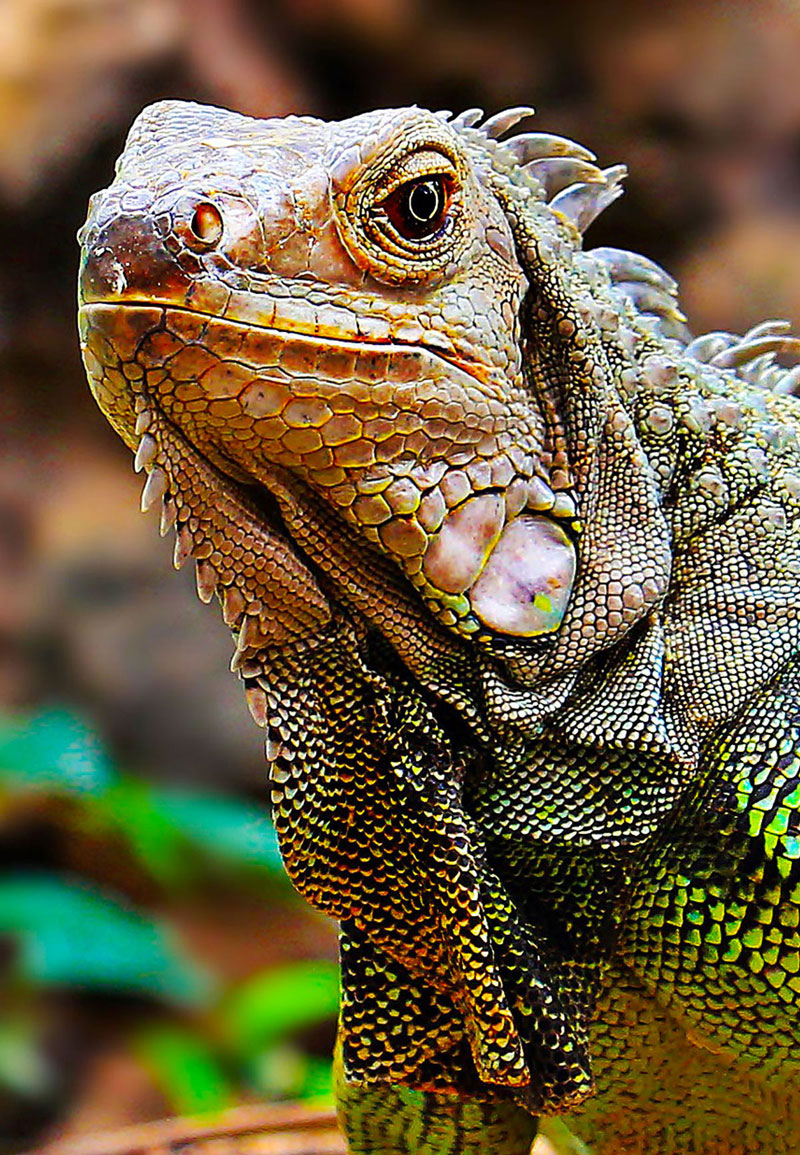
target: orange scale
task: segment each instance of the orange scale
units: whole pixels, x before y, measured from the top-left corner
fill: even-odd
[[[382,350],[378,351],[359,352],[357,359],[354,376],[357,383],[373,386],[386,380],[390,376],[389,357],[388,352]]]
[[[288,388],[279,382],[260,378],[249,382],[239,395],[241,406],[251,416],[260,418],[267,417],[272,417],[282,412],[292,399],[292,395]]]
[[[234,399],[224,399],[222,400],[213,400],[208,403],[208,412],[211,417],[217,419],[229,419],[241,415],[241,406],[238,400]]]
[[[418,381],[425,371],[430,372],[429,362],[430,357],[418,350],[404,350],[392,349],[389,354],[388,372],[386,376],[396,384],[401,383],[409,383]]]
[[[318,430],[311,428],[294,428],[285,433],[281,440],[284,447],[291,453],[300,456],[314,452],[322,447],[322,440]]]
[[[377,418],[366,422],[364,426],[364,435],[366,439],[377,442],[381,442],[386,440],[397,432],[395,422],[390,419],[382,417]]]
[[[411,438],[407,438],[400,434],[395,433],[377,446],[376,456],[378,461],[383,462],[389,462],[401,456],[405,453],[414,453],[415,451],[411,444]]]
[[[288,425],[294,428],[307,427],[320,428],[330,421],[333,415],[329,406],[322,400],[312,397],[297,397],[286,405],[283,415],[284,419]]]
[[[220,361],[200,375],[202,385],[209,397],[237,397],[253,378],[252,369],[233,361]]]
[[[211,321],[208,326],[204,341],[215,353],[221,359],[237,359],[241,349],[241,359],[250,361],[254,364],[270,364],[264,354],[251,355],[251,341],[246,339],[251,335],[240,326],[230,325],[223,322]]]
[[[168,360],[167,364],[170,376],[177,382],[193,382],[210,368],[220,362],[220,358],[201,346],[193,345],[186,345]]]
[[[255,432],[262,441],[278,441],[288,431],[285,422],[279,417],[271,417],[257,420],[254,424],[253,428]]]
[[[323,441],[330,446],[338,446],[360,438],[363,434],[363,424],[354,413],[336,413],[322,428],[321,433]]]
[[[354,376],[358,354],[355,350],[335,349],[322,349],[317,364],[317,368],[320,375],[336,381],[351,380]]]
[[[313,376],[316,372],[319,354],[319,346],[301,341],[289,340],[284,343],[279,352],[278,363],[285,371],[293,375]]]

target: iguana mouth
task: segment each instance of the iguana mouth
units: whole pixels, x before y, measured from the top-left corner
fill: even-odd
[[[172,313],[182,313],[233,328],[242,327],[248,331],[257,331],[278,340],[296,339],[315,344],[324,352],[352,349],[360,353],[373,349],[377,352],[390,355],[393,350],[404,353],[417,351],[441,359],[451,367],[467,373],[482,385],[486,385],[489,375],[483,364],[436,333],[420,334],[420,339],[404,340],[396,336],[389,338],[367,333],[359,336],[347,336],[335,328],[314,330],[302,324],[293,324],[288,317],[279,317],[280,324],[259,323],[234,313],[222,314],[179,304],[174,297],[154,295],[146,298],[126,297],[94,297],[85,291],[82,295],[81,311],[89,309],[157,309]]]

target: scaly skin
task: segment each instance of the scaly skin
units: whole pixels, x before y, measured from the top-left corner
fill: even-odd
[[[598,170],[579,145],[534,133],[498,139],[525,109],[486,122],[411,109],[377,112],[332,125],[308,118],[263,121],[171,101],[145,110],[133,126],[113,184],[95,198],[83,234],[80,324],[86,369],[98,403],[148,474],[142,504],[162,502],[165,527],[176,524],[176,564],[195,557],[200,597],[220,599],[253,716],[266,730],[275,822],[288,869],[300,891],[342,924],[340,1115],[354,1155],[526,1152],[540,1115],[562,1115],[597,1155],[723,1155],[797,1151],[800,1056],[800,839],[797,736],[800,467],[797,401],[779,393],[793,382],[769,358],[798,348],[779,323],[690,341],[669,276],[644,258],[614,250],[583,251],[581,231],[618,192],[622,169]]]

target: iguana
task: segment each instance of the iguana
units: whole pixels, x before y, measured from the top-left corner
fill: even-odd
[[[800,749],[800,467],[798,375],[773,359],[800,349],[782,322],[691,338],[672,279],[648,258],[612,248],[583,249],[584,229],[621,192],[622,165],[600,170],[589,150],[556,135],[521,130],[530,108],[453,116],[414,108],[374,112],[333,124],[309,117],[264,120],[170,100],[145,109],[132,127],[112,185],[93,198],[81,238],[80,326],[84,363],[97,401],[146,474],[142,506],[162,505],[162,532],[176,526],[175,565],[194,557],[200,598],[217,599],[236,638],[234,661],[256,721],[265,728],[274,817],[288,871],[303,895],[341,923],[340,1113],[353,1155],[522,1155],[542,1118],[565,1116],[576,1150],[643,1155],[789,1155],[800,1150]]]

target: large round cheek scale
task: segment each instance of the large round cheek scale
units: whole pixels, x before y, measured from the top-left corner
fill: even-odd
[[[574,546],[561,527],[545,517],[522,515],[506,527],[469,594],[473,611],[484,624],[497,632],[518,636],[533,636],[551,632],[558,628],[566,610],[575,577],[576,557]]]

